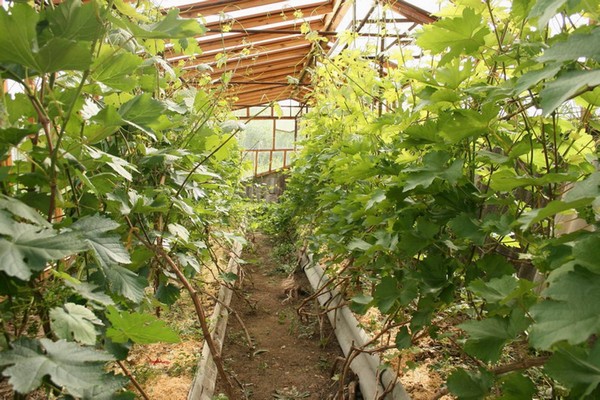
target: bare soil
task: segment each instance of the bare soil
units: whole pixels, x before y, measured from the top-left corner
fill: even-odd
[[[298,274],[292,275],[298,290],[289,290],[290,277],[281,270],[271,254],[271,246],[268,237],[256,234],[254,247],[245,253],[242,258],[255,260],[244,266],[245,274],[242,287],[233,298],[231,306],[241,318],[253,342],[253,347],[248,346],[244,329],[234,316],[230,316],[223,352],[226,367],[232,377],[241,398],[262,400],[271,399],[289,400],[302,399],[326,399],[337,390],[337,382],[333,379],[337,360],[342,354],[328,321],[314,317],[301,319],[295,310],[308,291],[308,283],[303,275]],[[215,395],[224,391],[218,381]]]

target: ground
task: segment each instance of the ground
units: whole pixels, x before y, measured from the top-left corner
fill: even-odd
[[[238,312],[254,343],[251,349],[246,342],[244,329],[234,317],[230,317],[223,355],[227,368],[232,374],[236,387],[243,398],[263,400],[268,399],[292,400],[297,399],[325,399],[338,388],[333,372],[336,361],[342,354],[326,320],[321,325],[316,317],[301,320],[296,311],[308,284],[301,275],[294,275],[300,289],[298,294],[290,293],[288,276],[271,256],[271,244],[266,236],[256,235],[254,248],[244,254],[243,258],[256,258],[244,266],[246,273],[243,287],[232,300],[232,308]],[[216,393],[223,392],[222,386],[218,385]]]

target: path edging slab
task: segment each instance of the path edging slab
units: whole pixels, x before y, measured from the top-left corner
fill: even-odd
[[[358,348],[370,340],[368,334],[359,326],[359,322],[347,306],[338,308],[343,298],[337,290],[329,290],[318,296],[318,301],[322,306],[326,304],[332,310],[327,313],[330,322],[333,327],[339,344],[345,356],[347,356],[353,343]],[[393,384],[396,380],[395,374],[387,369],[380,373],[381,383],[376,376],[381,364],[380,358],[375,354],[361,353],[350,363],[350,368],[359,378],[359,383],[362,395],[367,400],[378,400],[386,387]],[[303,269],[312,287],[315,292],[327,284],[327,279],[321,266],[312,262],[311,257],[304,255],[302,259]],[[400,382],[396,382],[393,390],[384,398],[388,400],[412,400]]]
[[[217,373],[217,369],[209,348],[205,341],[202,351],[201,356],[198,364],[197,373],[192,383],[187,399],[190,400],[211,400],[213,396],[216,383]],[[213,326],[212,336],[218,351],[221,352],[223,345],[229,314],[228,307],[231,301],[233,291],[228,287],[222,284],[218,296],[219,301],[216,304],[212,315],[209,320],[209,326]],[[241,243],[234,242],[226,272],[238,273],[239,265],[238,261],[241,254],[242,247]]]

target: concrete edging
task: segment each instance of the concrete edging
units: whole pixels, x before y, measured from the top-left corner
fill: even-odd
[[[326,313],[333,327],[339,344],[345,356],[347,356],[352,345],[360,347],[370,340],[368,334],[360,327],[358,321],[347,306],[337,308],[343,299],[338,291],[334,290],[325,292],[317,298],[321,305],[327,304],[333,310]],[[378,400],[384,391],[384,386],[387,387],[395,382],[396,378],[394,373],[386,369],[380,374],[381,382],[376,377],[381,364],[380,358],[375,354],[360,353],[350,364],[350,368],[359,378],[359,383],[362,395],[367,400]],[[315,292],[327,284],[323,269],[320,265],[313,265],[312,260],[305,255],[302,263],[304,271],[312,287]],[[396,382],[393,391],[384,398],[387,400],[410,400],[410,397],[400,382]]]
[[[202,351],[196,374],[187,398],[189,400],[211,400],[215,389],[217,374],[217,369],[208,346],[205,341]],[[233,292],[229,287],[221,286],[218,296],[219,301],[215,305],[213,313],[209,320],[209,326],[213,326],[212,336],[219,353],[222,349],[228,320],[229,312],[226,306],[229,306]],[[241,255],[242,245],[236,241],[231,252],[226,272],[238,272],[239,265],[237,261]]]

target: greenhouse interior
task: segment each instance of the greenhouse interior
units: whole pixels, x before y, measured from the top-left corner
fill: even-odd
[[[0,0],[0,399],[355,400],[600,399],[600,1],[589,0]]]

